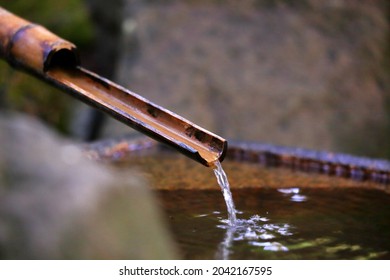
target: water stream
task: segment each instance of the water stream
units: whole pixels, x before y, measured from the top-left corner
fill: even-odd
[[[228,220],[229,226],[235,226],[237,222],[236,212],[237,214],[237,212],[234,204],[232,195],[230,190],[230,186],[225,172],[224,171],[220,162],[215,160],[214,165],[214,169],[213,169],[217,179],[217,181],[221,189],[227,207],[228,215]]]

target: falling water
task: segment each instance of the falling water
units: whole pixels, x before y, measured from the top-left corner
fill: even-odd
[[[270,224],[263,224],[269,219],[255,215],[248,219],[237,219],[236,215],[237,211],[235,207],[226,174],[224,171],[220,162],[216,161],[214,164],[214,172],[217,178],[218,184],[220,185],[227,208],[228,212],[228,226],[223,226],[226,230],[226,234],[224,239],[219,246],[216,257],[223,259],[229,259],[230,251],[233,241],[238,240],[250,240],[252,246],[262,247],[266,250],[279,251],[288,251],[288,248],[277,242],[268,242],[269,240],[275,237],[271,232],[277,230],[282,235],[292,235],[288,230],[288,224],[281,226]],[[255,240],[267,240],[267,242],[260,242]],[[293,191],[297,194],[297,189]]]
[[[219,161],[215,161],[214,164],[214,172],[217,178],[218,184],[220,185],[227,208],[228,214],[229,223],[230,227],[235,225],[237,220],[236,215],[236,211],[230,189],[230,187],[226,174],[223,169],[221,164]]]

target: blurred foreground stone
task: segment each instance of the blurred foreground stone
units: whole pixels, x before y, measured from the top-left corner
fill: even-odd
[[[5,259],[156,259],[175,258],[176,252],[170,237],[162,220],[154,198],[148,188],[148,184],[133,170],[115,171],[106,166],[87,160],[82,154],[78,146],[62,139],[34,119],[21,116],[0,114],[0,258]]]

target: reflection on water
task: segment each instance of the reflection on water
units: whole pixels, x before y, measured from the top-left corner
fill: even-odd
[[[275,189],[263,189],[249,188],[233,190],[237,213],[237,220],[234,226],[230,226],[226,216],[226,206],[219,190],[191,190],[159,191],[158,193],[172,232],[184,259],[347,259],[390,259],[390,196],[380,191],[361,189],[313,189],[294,187]]]
[[[307,197],[304,195],[300,194],[300,189],[298,188],[280,188],[282,189],[278,189],[278,191],[284,194],[289,197],[290,197],[290,200],[296,202],[303,202],[307,200]]]

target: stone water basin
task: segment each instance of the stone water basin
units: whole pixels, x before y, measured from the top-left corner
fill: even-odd
[[[197,163],[152,141],[144,139],[138,140],[121,139],[101,142],[90,145],[86,150],[89,157],[99,160],[106,161],[120,169],[133,167],[149,180],[159,201],[159,205],[180,252],[180,256],[185,259],[390,259],[390,207],[389,162],[382,160],[375,160],[352,156],[266,145],[257,143],[253,144],[235,143],[231,144],[226,159],[222,164],[228,177],[237,211],[238,223],[233,227],[228,226],[225,203],[213,172]]]

